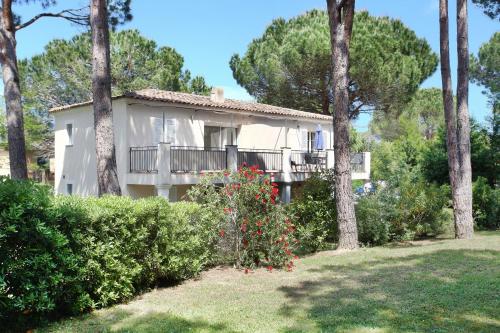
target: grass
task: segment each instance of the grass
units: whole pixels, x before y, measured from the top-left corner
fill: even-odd
[[[323,252],[299,260],[293,273],[260,270],[247,275],[229,268],[214,269],[204,273],[200,279],[187,281],[179,286],[152,291],[128,303],[53,324],[40,332],[305,332],[500,332],[500,232],[477,233],[474,240],[434,240],[364,249],[349,253]]]

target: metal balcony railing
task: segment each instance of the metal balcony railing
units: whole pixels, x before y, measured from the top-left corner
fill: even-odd
[[[272,171],[278,172],[282,171],[282,150],[271,150],[261,149],[257,150],[253,149],[238,149],[237,158],[237,163],[239,167],[245,164],[249,166],[258,166],[262,170],[267,172]]]
[[[157,173],[157,154],[158,150],[157,146],[147,146],[145,147],[130,147],[129,156],[130,154],[130,165],[129,165],[131,173]]]
[[[311,152],[297,151],[291,151],[291,164],[292,172],[311,172],[318,171],[322,170],[326,168],[326,151],[315,151]]]
[[[182,173],[208,171],[219,171],[227,168],[226,154],[226,150],[221,148],[209,147],[174,146],[172,146],[171,149],[170,167],[172,172]]]

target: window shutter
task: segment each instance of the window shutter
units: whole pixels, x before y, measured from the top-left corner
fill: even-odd
[[[165,122],[165,134],[166,132],[165,138],[165,142],[170,143],[173,145],[175,144],[176,130],[176,120],[174,119],[166,119]]]
[[[163,141],[162,139],[163,135],[163,119],[161,118],[153,118],[153,145],[156,145]]]
[[[301,150],[303,151],[307,151],[308,149],[308,133],[307,129],[301,129]]]

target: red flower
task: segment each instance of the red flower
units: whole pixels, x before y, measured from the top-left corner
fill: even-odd
[[[258,229],[257,233],[260,237],[263,233],[261,229]]]
[[[261,221],[259,219],[256,223],[256,224],[259,228],[263,225]]]
[[[279,193],[279,189],[277,187],[273,187],[272,190],[272,194],[274,195],[278,195]]]
[[[222,237],[224,237],[225,233],[225,232],[222,228],[219,232],[219,236]]]
[[[270,184],[274,187],[277,187],[278,185],[278,184],[274,182]]]
[[[259,200],[260,199],[260,195],[258,194],[256,194],[255,197],[256,200]]]
[[[268,185],[269,183],[269,179],[266,178],[264,181],[264,184]]]
[[[294,259],[299,259],[299,257],[300,256],[296,255],[295,254]]]
[[[273,205],[277,203],[276,202],[274,197],[271,197],[270,201]]]
[[[292,255],[292,252],[288,249],[285,251],[287,255]]]
[[[247,230],[247,224],[245,223],[244,222],[241,226],[241,230],[244,234]]]
[[[244,273],[247,274],[249,273],[249,269],[247,268],[245,268]]]
[[[231,174],[227,171],[225,171],[224,174],[225,177],[229,176]]]
[[[227,207],[223,209],[224,213],[228,214],[232,212],[232,209],[231,208],[227,208]]]
[[[247,165],[246,161],[245,163],[244,161],[242,164],[243,167],[246,167]]]
[[[244,247],[247,247],[248,245],[248,240],[244,239],[243,238],[242,244],[243,242]]]
[[[267,268],[267,269],[270,273],[273,269],[273,266],[269,265]]]

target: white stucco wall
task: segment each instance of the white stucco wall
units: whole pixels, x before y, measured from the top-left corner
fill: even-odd
[[[82,106],[71,109],[54,113],[55,157],[55,182],[54,186],[56,194],[66,194],[67,184],[73,184],[73,193],[84,196],[97,195],[97,180],[94,125],[93,115],[91,106]],[[123,100],[118,100],[113,102],[113,121],[115,129],[115,142],[118,173],[120,184],[125,184],[127,171],[128,151],[126,138],[127,132],[127,124],[126,105]],[[69,146],[67,144],[68,140],[66,126],[69,123],[73,124],[73,145]]]

